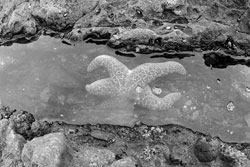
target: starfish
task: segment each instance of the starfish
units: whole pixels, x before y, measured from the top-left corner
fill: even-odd
[[[116,98],[133,100],[134,103],[151,110],[165,110],[170,108],[177,101],[181,98],[181,92],[170,93],[165,96],[161,98],[153,94],[152,90],[148,84],[154,80],[158,77],[164,76],[170,73],[178,73],[186,76],[186,71],[184,67],[180,63],[172,61],[165,62],[161,63],[148,63],[142,64],[138,66],[131,70],[126,67],[123,63],[119,61],[115,58],[111,56],[105,55],[100,55],[95,58],[89,65],[87,69],[88,72],[91,72],[100,67],[105,67],[111,77],[98,80],[90,84],[86,84],[86,90],[91,94],[102,96],[108,96],[112,99],[118,99]]]

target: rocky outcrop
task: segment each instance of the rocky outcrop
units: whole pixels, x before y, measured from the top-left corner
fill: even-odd
[[[5,167],[22,167],[21,155],[23,147],[26,141],[25,140],[20,134],[15,133],[15,131],[11,128],[10,123],[7,119],[4,119],[0,121],[0,126],[1,132],[0,137],[0,153],[1,157],[0,166]]]
[[[67,147],[64,134],[59,132],[60,133],[54,133],[48,134],[42,137],[38,137],[33,139],[33,140],[27,142],[24,147],[22,151],[22,159],[24,166],[29,166],[54,167],[58,166],[59,167],[67,167],[70,165],[72,157],[70,153],[70,149]]]
[[[61,122],[47,122],[30,119],[33,116],[27,112],[21,111],[13,111],[9,110],[11,114],[7,117],[0,120],[0,166],[5,167],[28,167],[32,166],[43,167],[78,167],[82,166],[89,167],[134,167],[138,166],[143,167],[179,166],[188,167],[203,167],[207,166],[216,167],[226,166],[235,167],[249,167],[250,163],[250,144],[246,143],[225,143],[218,138],[210,136],[176,125],[154,126],[149,126],[139,123],[133,127],[99,124],[101,125],[71,125]],[[7,108],[2,108],[0,113],[4,115],[8,112]],[[22,129],[27,129],[28,133],[23,133]]]
[[[67,39],[71,43],[84,41],[91,42],[104,43],[113,48],[119,49],[122,51],[131,51],[139,53],[165,52],[178,51],[200,51],[219,50],[225,54],[237,56],[249,56],[249,35],[250,31],[249,26],[249,0],[243,0],[238,1],[234,0],[205,0],[201,1],[191,0],[92,0],[60,1],[55,0],[51,1],[46,0],[34,1],[35,0],[19,1],[15,0],[9,1],[5,0],[0,3],[0,16],[1,20],[0,33],[0,40],[2,45],[9,45],[14,42],[19,42],[24,43],[34,40],[41,34]]]

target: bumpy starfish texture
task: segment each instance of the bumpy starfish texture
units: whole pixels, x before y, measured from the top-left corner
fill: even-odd
[[[165,110],[170,108],[176,101],[180,99],[181,93],[177,92],[175,93],[171,93],[162,98],[155,96],[148,84],[152,81],[159,77],[164,76],[171,73],[178,73],[186,76],[186,71],[184,67],[180,63],[172,61],[165,62],[161,63],[148,63],[142,64],[131,70],[129,69],[122,63],[115,58],[111,56],[106,55],[102,55],[95,58],[88,66],[87,71],[90,72],[100,67],[105,67],[111,77],[107,78],[98,80],[88,85],[86,85],[86,89],[89,93],[97,95],[108,96],[113,99],[116,98],[125,98],[130,100],[134,100],[135,103],[143,107],[153,110]]]

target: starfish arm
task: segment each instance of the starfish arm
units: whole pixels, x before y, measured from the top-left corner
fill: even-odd
[[[132,70],[132,72],[130,75],[130,85],[132,84],[133,86],[137,85],[144,86],[148,83],[154,80],[158,77],[160,77],[166,75],[170,73],[176,73],[174,72],[184,75],[186,75],[186,71],[184,67],[179,63],[174,61],[168,61],[170,62],[158,63],[147,63],[140,65]]]
[[[109,78],[104,78],[106,79],[101,79],[94,82],[90,84],[86,85],[86,88],[87,92],[91,93],[92,94],[106,96],[115,96],[117,94],[117,90],[115,86],[113,86],[113,83],[111,79]]]
[[[87,69],[88,72],[91,72],[97,68],[102,66],[106,68],[107,69],[109,73],[111,78],[116,77],[123,77],[128,74],[130,70],[122,63],[115,58],[111,56],[105,55],[99,55],[101,56],[97,56],[89,65]]]
[[[151,87],[146,87],[146,90],[145,88],[144,92],[140,98],[139,103],[142,106],[147,108],[151,110],[166,110],[172,107],[173,104],[181,98],[181,93],[177,92],[178,93],[171,93],[167,95],[162,98],[160,98],[153,94],[150,88]]]

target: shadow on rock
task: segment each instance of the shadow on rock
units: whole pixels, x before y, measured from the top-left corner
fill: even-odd
[[[195,56],[194,54],[182,53],[172,53],[174,54],[168,53],[164,53],[161,55],[154,55],[149,58],[165,58],[170,59],[174,58],[183,59],[183,58]]]

